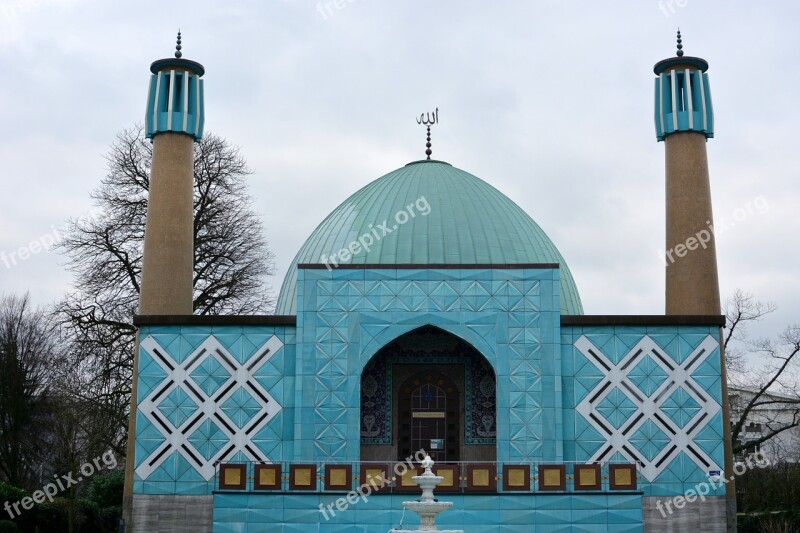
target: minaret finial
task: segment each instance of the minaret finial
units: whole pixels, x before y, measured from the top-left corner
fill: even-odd
[[[431,159],[432,152],[431,147],[431,126],[438,123],[438,106],[434,113],[425,113],[421,114],[417,121],[418,124],[425,124],[427,127],[427,133],[426,152],[427,160]]]
[[[678,27],[677,36],[677,51],[676,56],[681,57],[684,55],[682,42],[680,29]]]
[[[176,58],[181,58],[182,54],[181,49],[182,49],[181,42],[181,35],[180,28],[177,35],[177,41],[175,55]]]

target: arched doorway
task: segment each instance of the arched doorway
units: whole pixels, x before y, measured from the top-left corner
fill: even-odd
[[[400,387],[399,392],[398,455],[397,459],[401,460],[423,449],[437,462],[460,460],[460,401],[458,388],[444,375],[430,371],[423,371],[406,380]]]
[[[453,334],[432,326],[424,326],[400,336],[386,345],[373,356],[362,371],[360,397],[361,461],[388,461],[403,460],[421,448],[436,453],[438,461],[496,461],[496,377],[491,365],[476,348]],[[441,448],[431,449],[432,445],[441,444]]]

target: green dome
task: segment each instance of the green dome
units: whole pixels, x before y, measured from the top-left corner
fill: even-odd
[[[301,247],[287,273],[277,301],[275,313],[282,315],[297,314],[297,263],[324,263],[327,257],[347,247],[362,235],[369,233],[385,221],[391,232],[375,242],[369,251],[361,250],[341,264],[497,264],[556,263],[560,264],[561,314],[583,314],[580,298],[571,273],[559,251],[539,226],[515,203],[486,182],[447,163],[436,161],[421,161],[406,165],[370,183],[351,196],[326,217]],[[415,207],[416,216],[393,229],[396,214],[422,198],[420,208]],[[382,230],[377,230],[372,235],[382,235]]]

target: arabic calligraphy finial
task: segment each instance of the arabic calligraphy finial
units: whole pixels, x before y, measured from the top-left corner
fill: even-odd
[[[422,124],[426,125],[427,129],[427,133],[426,152],[427,160],[430,160],[432,152],[431,147],[431,126],[438,123],[438,106],[433,113],[423,113],[416,119],[418,124]]]

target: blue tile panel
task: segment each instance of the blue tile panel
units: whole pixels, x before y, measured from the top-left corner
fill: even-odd
[[[439,515],[436,522],[440,529],[462,529],[471,533],[495,533],[499,531],[527,533],[531,531],[544,532],[642,532],[642,495],[633,493],[619,494],[602,494],[573,495],[537,494],[515,495],[439,495],[439,500],[453,502],[453,508]],[[347,494],[228,494],[216,493],[214,497],[214,533],[251,531],[318,532],[366,532],[384,533],[402,524],[404,529],[413,529],[419,526],[419,519],[411,512],[403,513],[402,502],[416,497],[409,494],[382,495],[376,494],[361,498],[356,492],[348,504]]]
[[[300,269],[299,274],[300,301],[298,317],[296,403],[294,460],[357,462],[360,450],[360,415],[359,394],[362,371],[372,356],[393,339],[420,327],[430,325],[454,334],[474,346],[494,368],[497,381],[497,457],[499,461],[561,460],[561,358],[559,327],[559,269],[433,269],[429,270],[341,269]]]
[[[582,327],[572,326],[561,329],[561,359],[563,380],[564,460],[581,462],[636,461],[640,463],[641,488],[646,496],[677,495],[708,481],[710,473],[721,470],[724,463],[720,367],[719,328],[688,326],[656,327],[626,327],[616,326]],[[725,488],[711,484],[710,495],[723,495]]]
[[[210,494],[214,487],[215,463],[219,461],[283,461],[285,453],[290,455],[294,428],[295,370],[294,328],[275,326],[161,326],[141,328],[139,347],[134,490],[137,494]]]

